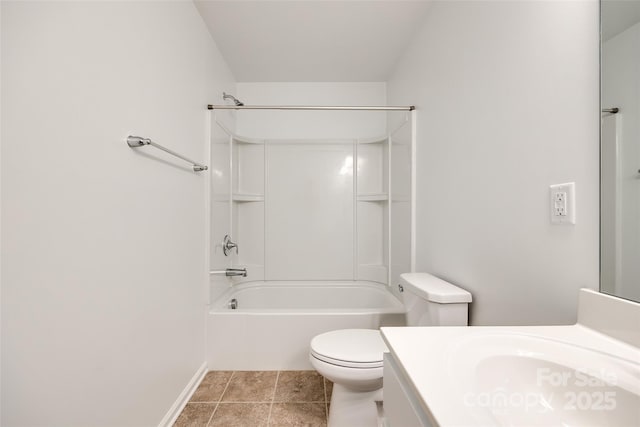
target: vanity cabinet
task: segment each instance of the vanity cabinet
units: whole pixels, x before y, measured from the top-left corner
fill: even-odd
[[[384,353],[384,366],[383,393],[384,405],[385,427],[437,427],[437,424],[431,420],[419,399],[413,390],[413,387],[397,361],[391,353]]]

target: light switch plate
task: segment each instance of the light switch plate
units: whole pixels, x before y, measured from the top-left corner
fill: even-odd
[[[551,223],[556,224],[575,224],[575,185],[574,181],[569,183],[550,185],[550,215]]]

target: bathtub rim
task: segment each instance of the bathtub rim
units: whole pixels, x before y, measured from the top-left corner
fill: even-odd
[[[288,281],[266,281],[258,280],[237,284],[233,284],[208,305],[208,313],[218,315],[237,315],[241,314],[254,315],[286,315],[290,314],[301,315],[358,315],[370,313],[391,314],[406,314],[406,309],[402,301],[392,293],[390,286],[378,282],[368,281],[350,281],[346,280],[334,281],[319,280],[311,281],[294,280]],[[392,306],[368,308],[303,308],[299,309],[291,308],[247,308],[229,309],[226,304],[235,293],[248,289],[268,287],[294,287],[299,285],[319,287],[337,287],[350,286],[371,289],[377,292],[384,292],[393,302]]]

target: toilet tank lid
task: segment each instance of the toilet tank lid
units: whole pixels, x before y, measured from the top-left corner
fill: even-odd
[[[400,275],[403,286],[413,293],[430,301],[438,303],[468,303],[472,301],[472,296],[469,292],[439,278],[427,273],[405,273]]]

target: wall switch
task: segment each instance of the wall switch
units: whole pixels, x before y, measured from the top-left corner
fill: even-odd
[[[555,224],[575,224],[575,183],[571,182],[571,183],[558,184],[550,186],[550,208],[551,222]]]

